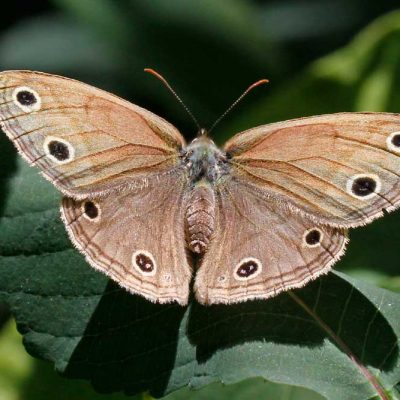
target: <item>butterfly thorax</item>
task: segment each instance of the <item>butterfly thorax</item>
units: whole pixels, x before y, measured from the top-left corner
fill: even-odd
[[[225,155],[215,144],[215,143],[205,135],[193,140],[187,147],[184,154],[183,161],[188,171],[190,180],[192,184],[204,179],[213,185],[223,174],[227,172],[227,164]]]
[[[215,205],[214,186],[218,179],[227,172],[227,167],[226,157],[222,151],[218,149],[214,142],[205,136],[201,136],[190,143],[186,150],[184,158],[185,165],[188,171],[191,185],[191,190],[188,198],[185,218],[186,222],[186,241],[189,248],[192,252],[199,254],[204,254],[207,250],[214,231],[215,221]]]

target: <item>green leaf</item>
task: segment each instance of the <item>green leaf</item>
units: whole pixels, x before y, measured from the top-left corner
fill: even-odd
[[[101,400],[105,397],[97,393],[91,388],[89,383],[84,381],[67,381],[61,377],[56,375],[50,364],[39,360],[36,360],[28,356],[21,345],[21,339],[16,330],[14,322],[10,321],[0,333],[0,396],[1,400],[40,400],[49,399],[68,400],[81,398],[87,400]],[[107,400],[122,400],[127,398],[122,395],[112,395],[107,397]],[[143,396],[137,396],[136,399],[141,400]],[[136,400],[131,397],[130,400]]]
[[[129,294],[90,268],[69,243],[58,215],[58,194],[32,169],[18,162],[18,171],[8,183],[8,192],[0,225],[0,299],[10,304],[27,349],[32,355],[53,361],[57,370],[69,377],[89,379],[97,390],[109,392],[122,390],[131,395],[148,389],[155,395],[160,396],[186,385],[199,388],[214,381],[233,383],[249,377],[260,376],[271,381],[310,388],[331,399],[365,399],[392,388],[400,379],[398,351],[400,296],[333,273],[291,294],[285,294],[269,301],[250,302],[233,306],[203,307],[194,302],[187,308],[174,305],[158,305]]]

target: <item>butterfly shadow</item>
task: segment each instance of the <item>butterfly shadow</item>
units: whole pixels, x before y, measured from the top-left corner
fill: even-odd
[[[5,133],[0,130],[0,141],[1,157],[0,180],[0,218],[3,216],[5,204],[9,191],[9,179],[13,176],[17,169],[17,156],[12,143],[8,140]]]
[[[190,312],[188,331],[189,338],[197,350],[196,356],[199,363],[205,363],[218,351],[252,342],[291,345],[295,348],[304,347],[311,348],[322,347],[327,339],[349,356],[355,356],[362,364],[386,371],[394,368],[399,352],[396,336],[390,324],[371,301],[349,283],[337,275],[332,273],[323,277],[301,289],[289,293],[284,293],[274,298],[262,301],[250,301],[234,305],[215,305],[207,307],[194,303]]]
[[[69,377],[90,380],[96,390],[103,393],[109,393],[122,390],[127,394],[133,394],[150,389],[155,393],[162,393],[167,385],[174,366],[180,326],[187,308],[174,304],[156,304],[146,300],[142,297],[128,293],[113,282],[109,281],[102,296],[90,318],[82,338],[76,346],[63,374]]]

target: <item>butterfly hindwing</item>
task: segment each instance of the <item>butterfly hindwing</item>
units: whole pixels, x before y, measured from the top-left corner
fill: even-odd
[[[185,305],[188,300],[189,285],[191,277],[191,268],[188,262],[185,246],[184,227],[184,194],[185,178],[181,175],[172,174],[159,180],[157,186],[150,186],[134,191],[117,193],[110,196],[88,200],[76,200],[65,197],[62,203],[62,215],[72,242],[85,256],[90,265],[106,274],[132,293],[140,294],[150,300],[162,303],[174,301]]]
[[[216,219],[214,237],[202,260],[196,276],[195,285],[196,298],[203,304],[224,303],[229,304],[254,299],[265,299],[287,290],[303,286],[308,282],[329,271],[332,266],[344,252],[347,240],[345,230],[319,225],[310,219],[267,201],[250,186],[242,184],[231,179],[216,187]]]

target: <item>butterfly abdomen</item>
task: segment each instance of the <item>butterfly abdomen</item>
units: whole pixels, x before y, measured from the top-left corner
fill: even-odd
[[[215,200],[213,191],[206,181],[202,180],[195,185],[190,195],[186,212],[185,220],[186,224],[186,239],[189,249],[193,252],[199,254],[204,254],[208,246],[214,231],[215,221]]]

